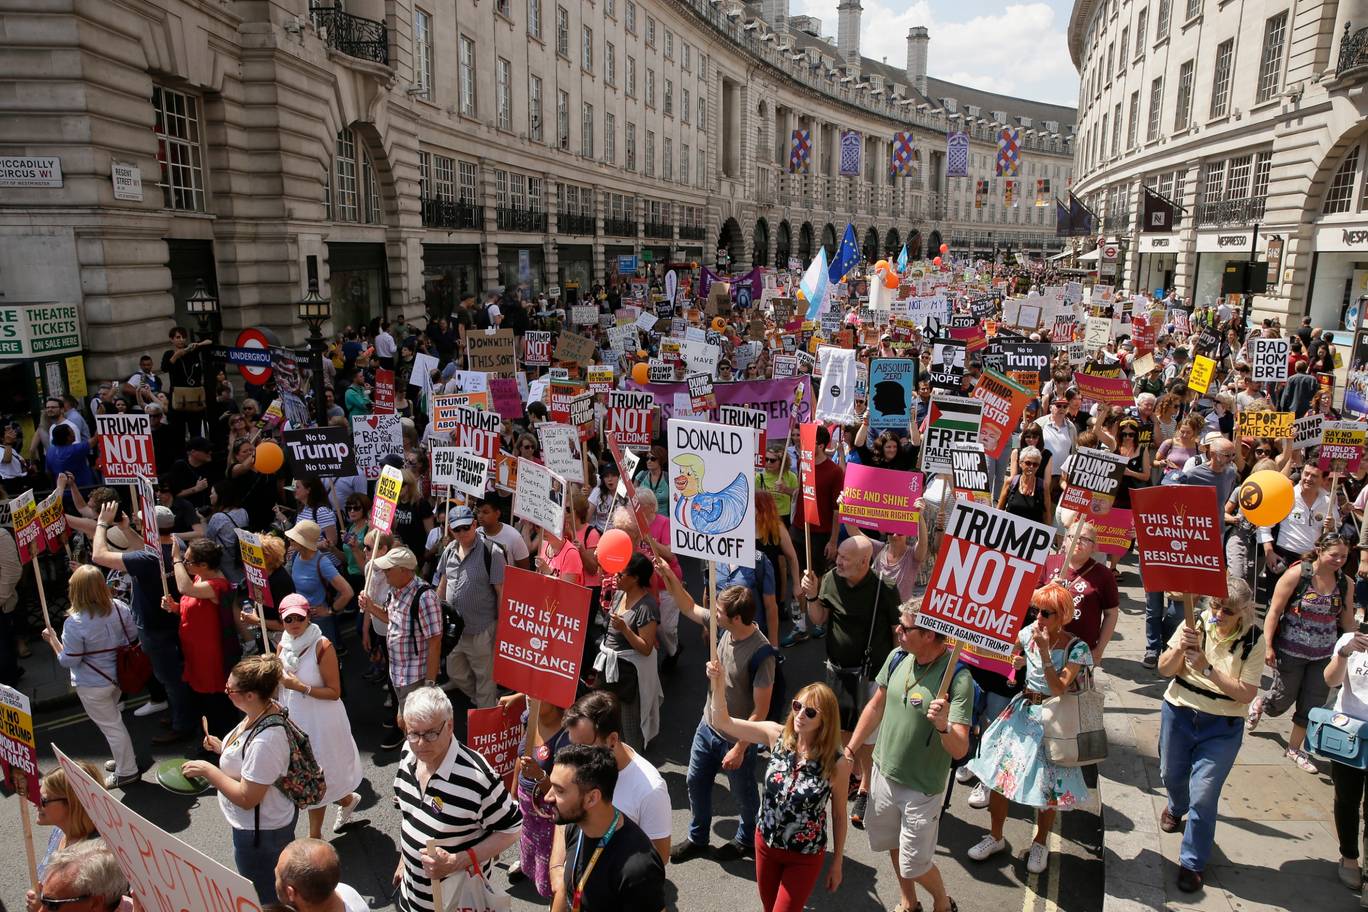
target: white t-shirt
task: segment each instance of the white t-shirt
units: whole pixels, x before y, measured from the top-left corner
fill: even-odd
[[[529,555],[529,549],[526,542],[518,531],[507,523],[501,523],[499,531],[492,535],[485,531],[486,537],[493,540],[503,548],[507,562],[512,563],[527,559]]]
[[[220,756],[219,766],[222,771],[236,779],[270,785],[259,807],[260,812],[259,825],[262,830],[274,830],[290,825],[295,818],[296,809],[292,801],[274,784],[287,772],[289,760],[289,742],[281,726],[272,725],[253,736],[248,745],[246,731],[231,740]],[[254,810],[239,807],[220,793],[218,800],[223,814],[234,829],[251,830],[257,825]],[[243,744],[247,744],[245,759],[243,752]]]
[[[348,912],[370,912],[370,907],[363,897],[352,887],[340,882],[335,889],[335,893],[342,899],[344,909]]]
[[[640,827],[652,841],[671,836],[671,806],[667,787],[658,771],[638,753],[634,755],[628,766],[620,771],[614,791],[613,804]]]
[[[1368,652],[1354,652],[1346,659],[1347,667],[1344,683],[1340,689],[1335,704],[1335,711],[1343,713],[1357,720],[1368,720]],[[1343,634],[1334,645],[1337,652],[1350,642],[1357,631],[1352,631]]]
[[[374,343],[375,351],[377,357],[393,357],[396,352],[396,343],[392,335],[389,332],[383,331],[376,335]]]

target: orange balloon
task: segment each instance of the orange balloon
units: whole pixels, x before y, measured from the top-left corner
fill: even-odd
[[[891,266],[887,260],[881,259],[874,264],[874,270],[876,273],[882,270],[890,270]]]
[[[727,327],[727,322],[725,318],[718,316],[713,319],[712,324],[713,330],[717,332],[724,332]]]
[[[938,267],[942,265],[942,259],[939,255],[932,260],[933,264]]]
[[[895,289],[899,287],[900,281],[899,275],[895,272],[890,270],[884,277],[884,284],[886,288]]]
[[[942,254],[947,254],[949,249],[947,244],[942,243],[939,248],[939,252]]]
[[[631,375],[633,380],[639,384],[646,384],[649,379],[649,368],[647,363],[639,362],[633,366]]]
[[[263,441],[256,446],[255,453],[255,470],[264,474],[274,474],[283,466],[284,458],[281,448],[275,443],[271,441]]]
[[[596,547],[595,554],[602,569],[608,573],[618,573],[625,569],[634,550],[632,540],[626,532],[620,529],[610,529],[604,533]]]

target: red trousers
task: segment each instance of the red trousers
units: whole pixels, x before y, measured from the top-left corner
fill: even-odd
[[[801,912],[821,873],[825,852],[803,853],[768,846],[757,829],[755,841],[755,855],[757,882],[764,912]]]

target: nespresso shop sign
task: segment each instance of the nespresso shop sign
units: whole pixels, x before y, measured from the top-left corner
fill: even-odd
[[[1315,237],[1315,251],[1320,252],[1368,252],[1368,225],[1332,225],[1319,227]]]

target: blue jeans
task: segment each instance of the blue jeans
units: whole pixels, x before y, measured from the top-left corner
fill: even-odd
[[[1145,625],[1146,652],[1163,653],[1170,638],[1183,620],[1183,608],[1180,601],[1167,599],[1165,592],[1146,592]]]
[[[194,710],[195,704],[188,686],[183,679],[183,663],[178,630],[174,628],[166,629],[154,629],[138,626],[138,639],[151,662],[154,676],[165,690],[170,707],[173,730],[180,733],[194,732],[199,729]]]
[[[704,721],[700,721],[693,739],[687,776],[687,787],[692,816],[688,836],[689,840],[699,845],[707,845],[710,838],[712,818],[712,792],[716,775],[721,768],[724,755],[734,746],[724,739]],[[753,844],[759,805],[759,792],[755,774],[756,745],[750,745],[737,769],[725,771],[733,799],[738,806],[740,817],[735,841],[748,848]]]
[[[275,866],[284,847],[294,840],[294,832],[298,817],[297,811],[290,825],[276,829],[232,829],[232,837],[235,866],[241,875],[251,881],[263,905],[278,902],[275,886]]]
[[[1176,818],[1187,817],[1180,853],[1180,863],[1187,869],[1199,872],[1204,870],[1212,850],[1220,792],[1241,746],[1244,731],[1243,716],[1225,717],[1175,706],[1162,700],[1162,721],[1160,739],[1160,760],[1162,780],[1168,791],[1168,810]]]

